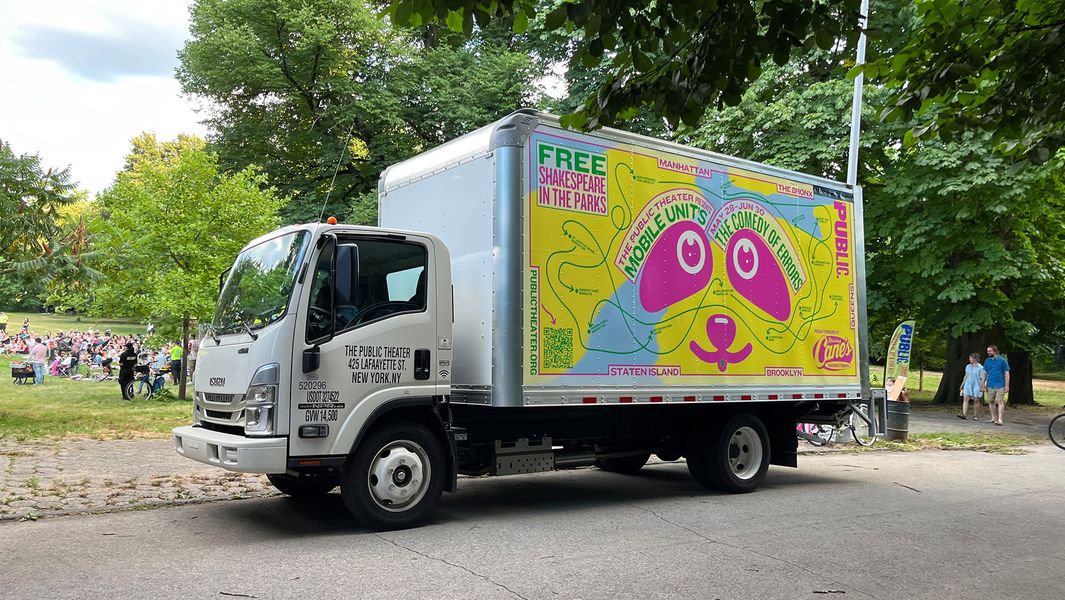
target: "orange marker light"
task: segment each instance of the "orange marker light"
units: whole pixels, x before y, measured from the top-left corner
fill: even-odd
[[[328,217],[326,223],[332,225],[336,225],[338,221],[337,221],[336,217],[332,216],[330,216],[331,217]]]

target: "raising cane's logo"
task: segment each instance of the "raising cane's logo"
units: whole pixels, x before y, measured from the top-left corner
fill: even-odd
[[[831,371],[845,370],[853,365],[854,353],[852,345],[847,339],[834,335],[826,335],[819,339],[814,346],[813,355],[819,367]]]

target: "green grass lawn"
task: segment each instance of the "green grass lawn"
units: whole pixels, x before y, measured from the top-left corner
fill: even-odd
[[[35,313],[13,312],[7,311],[9,320],[8,325],[8,333],[20,332],[23,320],[29,317],[30,321],[30,331],[36,334],[51,332],[76,330],[80,331],[93,330],[93,331],[111,329],[113,333],[125,335],[137,333],[141,334],[145,333],[146,326],[135,321],[127,319],[101,319],[51,313]]]
[[[191,401],[167,400],[145,400],[123,401],[117,381],[93,382],[46,376],[44,386],[14,385],[10,375],[10,360],[3,358],[0,362],[0,437],[11,436],[19,440],[70,437],[108,439],[142,437],[167,437],[172,427],[191,423]],[[168,388],[176,394],[177,388],[168,384]],[[187,392],[191,398],[192,391],[190,385]]]

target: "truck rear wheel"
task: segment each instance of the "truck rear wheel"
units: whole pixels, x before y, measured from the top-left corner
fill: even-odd
[[[407,528],[415,525],[425,517],[439,501],[444,485],[444,454],[440,441],[424,426],[414,423],[397,423],[372,433],[363,441],[346,466],[341,483],[342,497],[350,513],[367,526],[377,530],[390,530]]]
[[[754,491],[764,479],[768,470],[770,458],[770,449],[767,431],[759,419],[752,414],[742,414],[734,417],[723,427],[708,436],[690,443],[687,458],[689,471],[695,479],[704,485],[732,493],[744,493]]]
[[[268,474],[267,477],[271,484],[280,492],[297,499],[307,499],[316,498],[326,495],[338,485],[336,478],[326,476],[310,478],[303,478],[282,474]]]
[[[595,466],[603,470],[617,473],[628,474],[635,474],[646,464],[650,457],[650,453],[644,453],[639,455],[614,458],[597,458],[595,461]]]

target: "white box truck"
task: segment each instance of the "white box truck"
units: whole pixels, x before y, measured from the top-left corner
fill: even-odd
[[[751,492],[764,478],[770,464],[796,467],[796,421],[838,421],[872,399],[868,374],[861,188],[615,130],[581,133],[561,129],[550,115],[523,110],[384,171],[379,184],[380,228],[319,223],[286,227],[248,243],[224,278],[216,316],[199,348],[193,424],[173,430],[175,450],[186,457],[234,471],[266,474],[277,489],[296,498],[323,495],[339,486],[347,508],[368,526],[382,530],[417,524],[463,474],[515,474],[589,465],[620,473],[635,473],[654,455],[667,462],[684,458],[695,481],[730,492]]]

